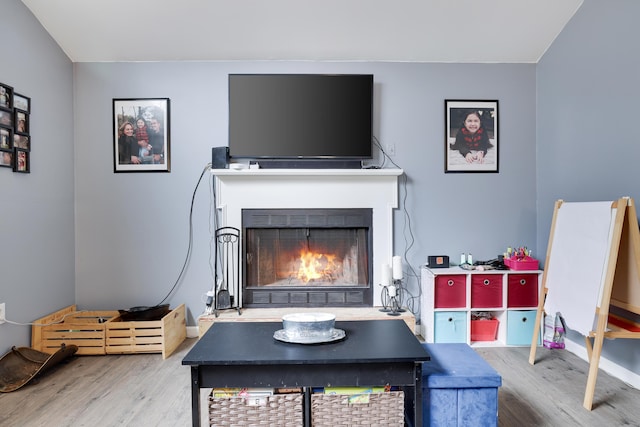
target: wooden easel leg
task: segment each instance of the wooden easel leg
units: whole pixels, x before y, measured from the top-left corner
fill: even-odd
[[[599,362],[603,341],[603,336],[596,336],[594,339],[594,347],[590,359],[590,365],[588,377],[584,399],[583,403],[583,407],[588,410],[591,410],[594,396],[597,377],[599,366]]]
[[[534,331],[531,344],[529,359],[529,364],[534,365],[535,363],[535,358],[538,340],[539,335],[542,323],[544,319],[544,304],[546,297],[547,289],[543,286],[540,292],[539,302],[537,311]]]
[[[536,327],[534,329],[531,345],[529,359],[529,363],[534,366],[535,363],[535,358],[540,330],[540,326],[543,318],[544,310],[538,309],[535,323]]]
[[[589,362],[592,358],[592,350],[593,350],[591,338],[589,336],[585,336],[585,345],[587,352]]]
[[[598,317],[596,331],[594,336],[593,349],[589,352],[591,345],[587,345],[587,350],[589,354],[589,361],[590,365],[583,406],[586,410],[591,410],[594,396],[597,377],[599,366],[599,362],[601,355],[604,339],[604,334],[607,323],[607,315],[600,314]]]

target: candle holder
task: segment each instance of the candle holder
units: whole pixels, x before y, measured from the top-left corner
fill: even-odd
[[[403,289],[401,280],[393,280],[392,284],[383,286],[381,297],[383,308],[380,309],[381,312],[385,312],[391,316],[398,316],[407,310],[402,308],[402,301]]]
[[[381,284],[378,286],[382,286],[381,294],[381,298],[382,308],[379,309],[380,312],[385,312],[387,313],[391,311],[390,306],[390,302],[388,289],[388,285],[381,285]]]
[[[402,279],[398,280],[394,280],[394,284],[397,288],[396,293],[397,300],[398,302],[397,306],[397,311],[401,313],[407,311],[407,310],[403,308],[403,304],[405,292],[405,287],[404,287]]]

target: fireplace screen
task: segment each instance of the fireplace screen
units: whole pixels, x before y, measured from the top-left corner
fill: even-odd
[[[368,286],[367,257],[367,241],[366,230],[361,228],[347,229],[292,228],[294,229],[247,229],[247,283],[256,286]]]
[[[353,210],[321,210],[250,210],[243,213],[243,222],[245,257],[243,298],[245,305],[288,306],[359,305],[370,305],[371,272],[370,267],[371,248],[370,235],[370,210],[363,209]]]

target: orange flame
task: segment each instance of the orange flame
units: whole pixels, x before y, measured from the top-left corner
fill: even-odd
[[[299,266],[297,274],[297,278],[306,283],[313,280],[323,279],[324,280],[330,280],[335,277],[335,272],[339,265],[335,261],[336,255],[328,255],[304,250],[300,252],[299,262]]]

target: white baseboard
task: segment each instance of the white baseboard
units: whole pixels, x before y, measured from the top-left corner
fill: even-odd
[[[199,330],[198,326],[187,326],[186,330],[187,338],[197,338],[199,335]]]
[[[613,362],[604,357],[600,356],[599,368],[611,375],[619,379],[633,388],[640,389],[640,375],[637,374],[629,370],[624,367]],[[565,337],[565,349],[576,355],[582,359],[588,362],[587,351],[585,347]]]

